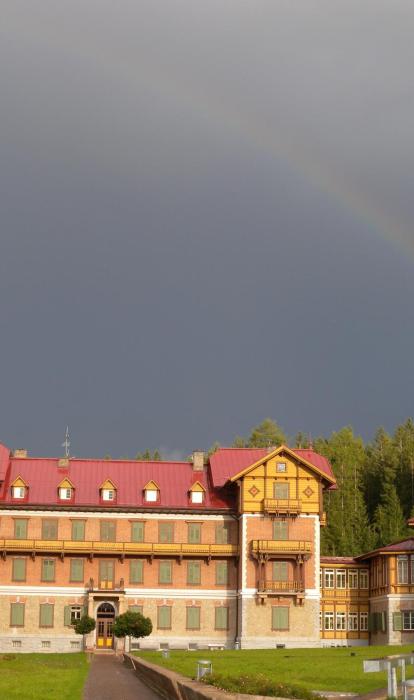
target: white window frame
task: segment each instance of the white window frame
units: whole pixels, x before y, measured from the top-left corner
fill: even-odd
[[[352,569],[348,570],[348,587],[351,589],[357,589],[358,587],[358,570],[356,569]]]
[[[368,589],[369,587],[369,580],[368,569],[361,569],[359,572],[359,588],[362,589]]]
[[[157,502],[158,500],[158,495],[159,491],[156,489],[145,489],[145,501],[148,502]]]
[[[339,589],[345,589],[346,587],[346,570],[344,569],[337,569],[335,578],[336,580],[336,588]]]
[[[102,489],[102,500],[105,501],[114,501],[115,499],[115,489]]]
[[[368,631],[368,612],[366,611],[362,611],[364,612],[360,612],[359,618],[360,628],[359,626],[360,631]]]
[[[325,611],[324,614],[324,630],[327,631],[333,631],[334,629],[334,615],[333,611]]]
[[[405,631],[414,631],[414,610],[410,610],[406,611],[402,611],[402,630]]]
[[[22,486],[12,486],[12,497],[15,499],[24,499],[26,494],[26,487]]]
[[[409,578],[409,557],[406,555],[398,555],[397,558],[397,583],[403,585],[408,584]]]
[[[59,498],[62,500],[71,500],[72,496],[72,488],[68,487],[59,487]]]
[[[286,473],[287,469],[287,465],[286,462],[278,462],[276,466],[276,471],[279,473]]]
[[[340,612],[336,612],[336,616],[335,627],[337,631],[346,631],[346,613],[343,611],[338,611]]]
[[[325,569],[324,572],[324,588],[329,589],[334,589],[335,585],[334,574],[334,570],[332,569]]]
[[[358,631],[358,612],[349,612],[348,615],[348,631]]]
[[[70,609],[71,624],[73,624],[81,618],[82,614],[82,610],[81,606],[76,605],[72,605]]]
[[[191,491],[190,499],[192,504],[202,504],[204,500],[204,492],[200,491]]]

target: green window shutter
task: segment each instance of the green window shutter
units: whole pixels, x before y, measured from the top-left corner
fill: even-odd
[[[173,523],[159,523],[159,543],[173,543]]]
[[[46,603],[44,604],[40,604],[40,627],[53,627],[53,611],[54,605]]]
[[[158,606],[158,628],[163,629],[171,629],[171,606]]]
[[[200,629],[200,607],[196,606],[190,606],[186,608],[186,626],[188,630],[196,630]]]
[[[228,582],[228,561],[217,561],[216,564],[216,585],[226,585]]]
[[[25,607],[23,603],[11,603],[10,622],[11,626],[24,626],[24,613]]]
[[[196,585],[200,584],[201,578],[201,571],[200,562],[196,561],[189,561],[187,565],[187,583]]]
[[[287,521],[275,520],[273,524],[273,540],[288,540],[288,525]]]
[[[216,526],[216,544],[226,544],[230,543],[230,527],[229,523],[221,523]]]
[[[215,629],[220,630],[228,630],[228,607],[215,607]]]
[[[72,523],[72,540],[75,541],[83,541],[85,538],[85,521],[81,520],[73,520]]]
[[[115,522],[111,521],[101,521],[101,541],[110,542],[116,542],[116,529]]]
[[[143,560],[130,560],[130,583],[143,583]]]
[[[387,630],[387,619],[386,612],[384,611],[380,613],[381,617],[381,630],[382,632],[386,632]]]
[[[288,581],[288,566],[287,562],[274,561],[273,564],[273,581]]]
[[[21,558],[18,559],[13,559],[12,573],[12,577],[13,581],[26,581],[26,560]]]
[[[56,540],[58,531],[58,524],[57,520],[53,519],[46,519],[42,521],[42,539],[49,540]]]
[[[83,582],[84,578],[84,563],[83,559],[71,559],[70,564],[70,580],[73,582]]]
[[[128,610],[131,612],[143,614],[143,606],[141,605],[130,605],[129,607],[128,605]]]
[[[393,615],[393,630],[396,631],[401,631],[402,629],[402,613],[400,612],[394,612]]]
[[[201,542],[201,524],[199,523],[192,523],[188,524],[188,541],[189,543],[198,544]]]
[[[160,561],[159,566],[159,582],[165,584],[170,584],[172,581],[172,565],[170,561]]]
[[[288,607],[272,606],[272,630],[287,630],[289,627],[289,611]]]
[[[88,615],[89,609],[88,611],[88,606],[87,604],[83,606],[81,611],[81,615],[83,616]]]
[[[42,581],[55,581],[55,560],[49,559],[42,559]]]
[[[285,482],[274,482],[273,491],[274,489],[274,498],[277,499],[285,500],[289,499],[289,483]]]
[[[71,606],[65,606],[64,609],[64,626],[71,626]]]
[[[144,523],[142,522],[132,522],[131,525],[131,541],[134,542],[143,542],[144,540]]]
[[[14,522],[14,537],[17,539],[26,539],[27,537],[27,520],[25,519],[15,519]]]

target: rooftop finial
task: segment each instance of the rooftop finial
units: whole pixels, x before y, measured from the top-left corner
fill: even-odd
[[[66,428],[65,439],[61,446],[65,448],[65,457],[68,458],[69,458],[70,454],[70,447],[69,430],[68,425]]]

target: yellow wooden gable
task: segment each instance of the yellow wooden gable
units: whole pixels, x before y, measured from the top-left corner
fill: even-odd
[[[144,486],[144,490],[155,490],[159,491],[159,487],[155,482],[151,480]]]
[[[69,488],[73,489],[74,487],[71,481],[67,478],[66,478],[62,480],[58,486],[58,488]]]
[[[100,487],[101,490],[107,489],[109,490],[114,489],[115,491],[117,487],[115,485],[110,479],[106,479]]]
[[[202,484],[198,481],[196,481],[191,487],[189,490],[191,492],[200,492],[205,493],[205,489]]]
[[[11,483],[12,488],[13,487],[21,487],[28,488],[28,486],[27,484],[20,475]]]
[[[301,513],[322,515],[323,507],[323,485],[327,483],[335,483],[333,479],[320,470],[286,446],[282,445],[266,455],[254,464],[242,470],[229,480],[240,484],[240,508],[242,512],[265,512],[277,514],[288,514],[297,515]]]

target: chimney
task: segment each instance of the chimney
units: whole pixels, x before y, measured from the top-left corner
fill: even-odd
[[[58,461],[58,468],[68,468],[69,466],[69,459],[67,458],[60,458]]]
[[[14,449],[13,456],[15,458],[27,458],[27,450],[25,449],[16,449],[15,451]]]
[[[202,451],[194,451],[193,454],[193,471],[204,471],[204,452]]]

